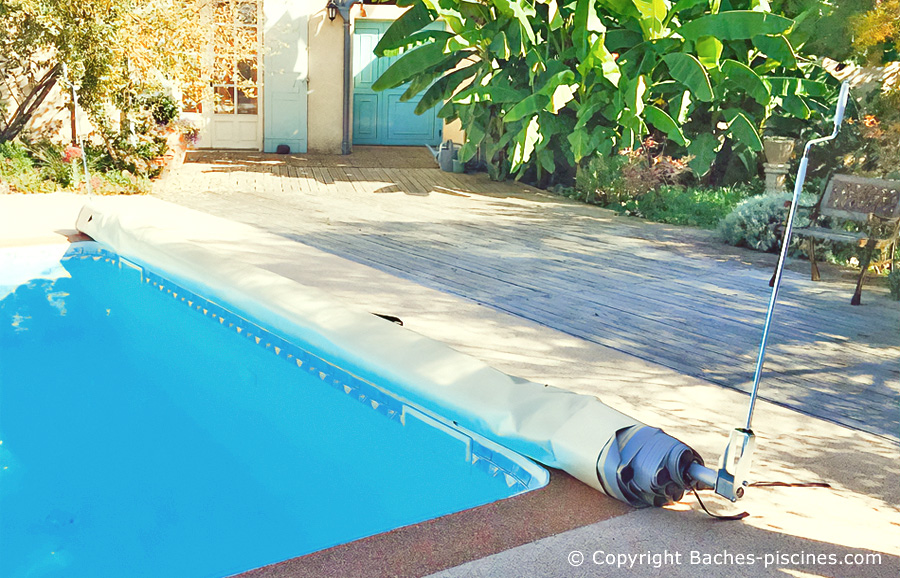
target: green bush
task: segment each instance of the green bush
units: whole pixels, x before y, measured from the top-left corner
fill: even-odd
[[[783,205],[792,198],[792,194],[787,192],[774,194],[769,193],[747,199],[738,204],[733,211],[720,222],[719,230],[724,241],[730,244],[767,252],[778,252],[783,234],[782,226],[787,215],[787,208]],[[827,240],[817,239],[815,243],[817,259],[845,266],[856,266],[862,257],[863,249],[851,243],[837,243]],[[861,230],[860,225],[852,221],[841,222],[828,218],[820,218],[819,222],[821,226],[855,232]],[[802,208],[796,214],[793,228],[809,226],[809,210]],[[790,254],[796,256],[806,253],[800,250],[805,239],[794,235],[791,240]],[[800,205],[805,206],[812,206],[817,199],[817,194],[805,192],[801,194]]]
[[[714,229],[722,219],[728,215],[738,203],[758,192],[755,188],[749,185],[711,188],[703,187],[687,187],[664,185],[664,186],[628,201],[621,207],[630,214],[663,223],[691,226],[709,229]]]
[[[49,141],[40,141],[27,146],[35,161],[35,165],[44,179],[57,183],[60,187],[67,188],[74,184],[73,163],[66,160],[63,147],[56,145]]]
[[[595,155],[587,162],[577,168],[575,183],[575,189],[570,196],[585,202],[605,205],[618,201],[625,195],[626,184],[622,175],[622,169],[628,162],[628,158],[621,155]]]
[[[787,214],[785,203],[793,198],[791,193],[768,193],[746,199],[738,204],[719,224],[719,230],[724,240],[731,245],[746,247],[761,251],[775,252],[780,248],[781,228]],[[807,212],[802,210],[797,212],[794,227],[807,226],[809,222]],[[800,205],[813,205],[816,200],[815,196],[803,193],[800,200]],[[792,250],[799,246],[799,239],[795,237],[792,241]]]
[[[33,170],[33,162],[25,147],[17,143],[11,142],[0,142],[0,175],[7,176],[19,175],[26,172]]]
[[[95,186],[97,194],[149,194],[151,187],[151,183],[148,178],[140,176],[136,176],[127,171],[120,171],[112,170],[100,174],[100,180],[95,179],[91,182]]]
[[[154,122],[158,125],[167,125],[174,121],[180,114],[180,107],[176,100],[169,95],[160,93],[146,96],[141,99],[142,107],[148,110]]]
[[[95,168],[100,172],[125,171],[138,176],[150,178],[159,175],[160,169],[152,160],[163,155],[167,152],[167,143],[165,138],[152,134],[132,134],[121,132],[117,132],[107,137],[107,146],[88,146],[89,158],[96,158]]]
[[[47,141],[39,141],[35,143],[0,142],[0,178],[13,192],[34,193],[48,193],[63,189],[86,192],[81,157],[68,158],[66,147]],[[107,150],[103,147],[88,145],[84,151],[91,176],[91,189],[96,194],[145,194],[150,192],[150,181],[145,175],[115,168]],[[134,149],[147,155],[158,155],[160,148],[159,143],[138,143]]]
[[[900,301],[900,269],[894,269],[887,276],[891,298],[897,301]]]
[[[8,186],[10,191],[29,193],[45,193],[59,190],[59,185],[55,180],[48,178],[40,162],[28,148],[19,142],[1,142],[0,147],[0,179]]]
[[[692,178],[691,171],[685,162],[662,154],[657,145],[648,139],[647,145],[624,153],[612,155],[595,155],[581,165],[576,173],[575,188],[576,192],[575,197],[588,202],[592,202],[615,209],[664,186],[683,185],[690,183]]]

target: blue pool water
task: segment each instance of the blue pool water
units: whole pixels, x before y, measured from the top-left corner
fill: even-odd
[[[92,243],[82,243],[35,269],[34,256],[6,259],[7,276],[0,279],[0,577],[214,577],[228,575],[520,493],[542,484],[542,471],[486,442],[435,422],[391,396],[385,383],[376,387],[340,369],[340,360],[323,360],[207,300]],[[9,263],[30,263],[29,279],[9,275]]]

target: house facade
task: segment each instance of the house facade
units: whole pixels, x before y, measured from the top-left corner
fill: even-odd
[[[197,148],[238,149],[274,152],[281,146],[288,146],[291,152],[340,153],[342,148],[344,113],[344,24],[340,15],[330,20],[325,0],[247,0],[240,3],[238,10],[214,10],[211,16],[213,81],[203,100],[184,113],[200,130]],[[350,139],[353,145],[436,145],[449,138],[460,141],[460,133],[437,117],[435,108],[421,116],[413,113],[418,100],[399,102],[405,87],[378,93],[370,86],[396,58],[377,58],[372,51],[387,28],[405,10],[391,5],[354,4],[350,9],[351,58]],[[240,46],[240,54],[235,56],[233,46]]]

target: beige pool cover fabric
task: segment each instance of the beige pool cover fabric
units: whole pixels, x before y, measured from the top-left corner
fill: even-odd
[[[328,294],[239,260],[223,260],[214,250],[215,243],[227,238],[236,244],[256,232],[250,227],[145,197],[93,199],[78,216],[77,228],[126,257],[159,269],[211,299],[232,304],[287,338],[300,339],[327,359],[341,359],[343,368],[372,381],[395,395],[548,466],[563,469],[590,486],[635,505],[658,505],[679,499],[686,485],[685,470],[699,456],[682,443],[603,404],[597,399],[509,376],[445,345],[331,298]]]

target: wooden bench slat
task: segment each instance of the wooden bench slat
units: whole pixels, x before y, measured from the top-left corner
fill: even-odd
[[[819,227],[801,227],[794,230],[797,235],[831,240],[841,242],[855,243],[859,241],[866,240],[868,236],[865,232],[851,232]]]

